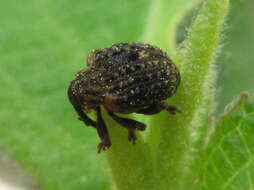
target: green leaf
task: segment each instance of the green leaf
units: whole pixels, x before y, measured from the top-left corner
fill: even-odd
[[[72,189],[111,189],[112,185],[110,173],[103,154],[98,155],[96,147],[99,141],[95,130],[84,126],[81,122],[77,120],[77,116],[67,98],[67,87],[77,71],[85,66],[86,55],[94,48],[101,48],[122,41],[137,41],[145,25],[144,21],[149,5],[146,0],[125,1],[111,0],[96,1],[92,0],[79,0],[75,1],[63,0],[40,0],[36,1],[30,0],[20,1],[12,0],[10,1],[1,1],[0,12],[0,84],[1,88],[0,99],[0,147],[3,149],[29,173],[34,177],[43,189],[61,190]]]
[[[254,101],[253,96],[251,97],[246,93],[242,93],[242,95],[227,106],[225,112],[218,118],[207,139],[206,145],[201,153],[203,160],[203,166],[200,172],[200,185],[199,189],[210,190],[216,189],[221,190],[251,189],[253,189],[254,171],[254,132]]]

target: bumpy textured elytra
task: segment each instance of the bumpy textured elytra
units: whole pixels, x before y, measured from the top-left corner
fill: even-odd
[[[69,99],[77,112],[80,118],[85,124],[96,128],[99,136],[102,141],[98,146],[99,152],[110,147],[111,143],[107,128],[102,117],[100,106],[104,106],[105,109],[113,119],[129,131],[128,139],[134,143],[136,142],[135,130],[144,130],[146,125],[135,120],[119,117],[114,113],[131,113],[154,114],[159,112],[164,109],[173,114],[179,111],[176,107],[170,106],[162,101],[174,95],[180,82],[180,75],[178,70],[166,54],[160,49],[152,45],[141,43],[120,43],[107,48],[102,49],[91,52],[87,59],[87,63],[88,67],[78,72],[75,79],[71,83],[68,90]],[[98,118],[94,121],[87,116],[87,113],[94,109]]]

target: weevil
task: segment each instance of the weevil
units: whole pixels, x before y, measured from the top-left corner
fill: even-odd
[[[134,131],[144,131],[146,127],[145,124],[135,120],[119,116],[115,113],[125,114],[136,113],[148,115],[156,114],[163,110],[165,110],[172,114],[175,114],[181,111],[175,106],[168,105],[165,100],[175,94],[181,79],[179,71],[167,54],[157,47],[146,43],[119,43],[106,48],[92,51],[87,58],[87,68],[83,69],[77,73],[75,79],[70,84],[68,91],[69,100],[78,114],[80,120],[84,122],[86,126],[91,126],[96,129],[101,141],[98,145],[98,152],[108,149],[111,145],[110,137],[101,113],[102,105],[112,119],[120,125],[128,130],[128,140],[134,144],[137,139]],[[92,120],[87,114],[93,109],[96,113],[96,121]]]

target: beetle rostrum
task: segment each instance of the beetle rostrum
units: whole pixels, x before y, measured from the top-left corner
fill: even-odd
[[[88,67],[78,72],[75,79],[71,82],[68,91],[69,99],[76,111],[80,119],[85,125],[94,127],[97,131],[101,141],[98,145],[98,152],[105,150],[111,146],[110,137],[106,126],[101,114],[101,106],[103,106],[108,113],[115,121],[128,130],[128,140],[135,144],[136,137],[134,132],[137,130],[142,131],[146,128],[145,124],[132,119],[124,118],[117,115],[115,113],[127,114],[132,113],[137,113],[149,115],[155,114],[165,110],[172,114],[180,111],[177,107],[168,105],[164,100],[172,96],[176,91],[180,83],[180,74],[178,70],[167,54],[157,47],[144,43],[119,43],[107,48],[92,51],[87,59],[87,63]],[[96,122],[86,115],[93,109],[96,113]]]

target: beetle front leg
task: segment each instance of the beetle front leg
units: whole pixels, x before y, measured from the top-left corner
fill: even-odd
[[[98,144],[98,153],[102,152],[100,151],[102,150],[104,151],[111,146],[111,143],[109,135],[104,121],[101,114],[101,110],[100,107],[96,109],[97,119],[96,126],[98,134],[102,142]]]
[[[162,111],[163,110],[165,110],[174,115],[178,112],[181,112],[181,110],[174,106],[171,106],[169,105],[165,102],[160,102],[156,104],[154,104],[145,109],[140,110],[135,113],[141,113],[147,115],[151,115],[156,114]]]
[[[95,129],[96,127],[96,122],[91,119],[84,113],[78,115],[81,117],[77,118],[85,123],[85,125],[94,127]]]
[[[69,99],[73,106],[79,117],[78,119],[84,122],[86,126],[91,126],[96,128],[96,122],[89,118],[84,112],[82,108],[82,104],[79,99],[75,93],[73,93],[73,88],[72,90],[71,85],[68,89],[68,95]]]
[[[146,127],[145,124],[142,123],[132,119],[127,118],[123,118],[116,115],[112,112],[108,112],[108,113],[112,118],[114,120],[122,126],[128,129],[128,140],[132,142],[134,145],[137,138],[134,132],[136,130],[144,131]]]

